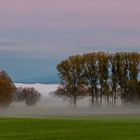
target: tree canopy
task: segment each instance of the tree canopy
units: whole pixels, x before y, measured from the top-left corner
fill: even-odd
[[[140,54],[135,52],[119,52],[110,54],[105,52],[94,52],[85,54],[81,55],[78,55],[72,56],[58,64],[57,67],[62,86],[61,87],[67,92],[63,92],[65,95],[71,97],[73,100],[74,105],[76,106],[76,98],[81,95],[79,91],[81,87],[87,89],[86,91],[87,95],[91,96],[92,100],[92,105],[98,105],[102,106],[102,103],[105,103],[109,105],[112,104],[116,104],[117,99],[121,100],[122,104],[127,104],[138,101],[139,103],[140,99],[140,83],[139,79],[140,65]]]
[[[0,107],[5,107],[9,105],[12,101],[12,97],[14,92],[16,89],[16,88],[12,80],[8,74],[4,71],[1,71],[0,74]]]

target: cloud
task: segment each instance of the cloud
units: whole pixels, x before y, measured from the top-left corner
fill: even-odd
[[[21,45],[21,42],[15,40],[1,39],[0,40],[0,49],[2,47],[13,46],[17,46]]]
[[[8,53],[6,54],[12,53],[10,54],[15,53],[15,54],[18,53],[22,53],[27,52],[28,49],[26,45],[25,44],[25,43],[15,40],[7,39],[0,39],[0,52],[1,54],[5,54]]]

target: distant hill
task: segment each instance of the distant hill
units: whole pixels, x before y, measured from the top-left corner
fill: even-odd
[[[44,77],[46,76],[42,77],[37,77],[27,78],[23,79],[25,78],[18,80],[16,80],[13,82],[18,83],[39,83],[52,84],[58,84],[59,82],[59,77],[56,75],[52,75],[50,76]]]

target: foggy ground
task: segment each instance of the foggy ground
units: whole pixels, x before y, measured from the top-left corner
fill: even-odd
[[[15,102],[11,104],[8,108],[0,110],[0,117],[46,117],[134,117],[140,117],[140,106],[126,106],[120,107],[122,106],[114,107],[108,107],[110,108],[105,107],[99,108],[91,107],[90,100],[88,97],[78,101],[77,104],[77,108],[72,107],[70,103],[66,100],[64,100],[58,97],[56,97],[48,93],[57,89],[58,85],[54,85],[34,84],[16,84],[17,87],[21,86],[22,87],[33,87],[41,93],[42,93],[42,97],[40,101],[34,106],[28,106],[23,102]]]

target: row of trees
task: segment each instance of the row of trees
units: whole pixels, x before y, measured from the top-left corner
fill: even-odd
[[[9,106],[11,103],[16,101],[17,102],[26,101],[24,102],[28,105],[34,105],[40,100],[41,96],[41,94],[32,87],[28,88],[23,88],[21,87],[17,88],[14,84],[14,83],[8,74],[4,71],[0,71],[0,108],[4,108]]]
[[[61,90],[61,94],[65,96],[70,97],[73,101],[74,106],[76,106],[76,102],[78,97],[82,95],[89,95],[91,96],[92,105],[102,106],[102,102],[106,102],[109,106],[111,103],[115,105],[117,100],[121,101],[121,103],[130,103],[134,102],[139,101],[140,97],[140,82],[138,78],[139,74],[140,62],[140,54],[135,52],[120,52],[112,54],[111,54],[104,52],[94,52],[92,53],[72,56],[58,64],[57,67],[61,81],[61,85],[62,85],[59,91]],[[84,94],[83,93],[82,91],[84,91]]]
[[[17,88],[13,95],[13,101],[16,102],[24,102],[27,104],[25,105],[31,106],[36,104],[41,98],[41,93],[38,92],[38,90],[37,92],[35,88],[31,87],[26,88],[20,87],[18,88]]]

